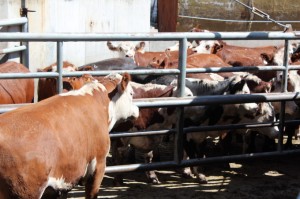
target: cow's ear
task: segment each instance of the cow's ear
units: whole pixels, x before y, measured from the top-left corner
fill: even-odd
[[[136,51],[140,51],[144,50],[145,46],[145,42],[141,42],[137,44],[135,48]]]
[[[131,78],[130,74],[126,73],[124,73],[122,79],[121,84],[121,88],[123,92],[126,88],[129,82],[130,80],[131,82]]]
[[[261,55],[260,55],[262,59],[262,60],[266,62],[266,64],[272,65],[273,63],[273,57],[270,55],[266,53],[261,53]]]
[[[223,48],[223,44],[215,44],[212,51],[212,54],[215,54]]]

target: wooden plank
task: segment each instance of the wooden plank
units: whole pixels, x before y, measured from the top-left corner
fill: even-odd
[[[178,0],[158,0],[158,31],[161,32],[176,32],[177,19],[178,15]]]

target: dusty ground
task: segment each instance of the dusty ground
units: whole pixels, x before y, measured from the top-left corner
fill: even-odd
[[[225,169],[219,165],[210,165],[205,168],[205,173],[208,178],[208,184],[199,184],[193,179],[186,179],[181,177],[181,175],[173,170],[163,171],[156,171],[161,184],[155,185],[146,183],[146,178],[143,172],[137,172],[125,173],[125,184],[121,187],[115,187],[112,180],[113,174],[105,177],[102,184],[98,198],[108,199],[109,198],[133,198],[154,199],[158,198],[175,199],[191,199],[195,198],[225,199],[229,198],[252,199],[296,199],[300,191],[300,155],[284,157],[252,160],[247,162],[234,163],[230,163],[230,168]],[[84,193],[83,187],[78,187],[69,194],[69,198],[84,198]]]

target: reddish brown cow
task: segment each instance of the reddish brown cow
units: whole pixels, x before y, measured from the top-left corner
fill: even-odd
[[[224,67],[232,67],[232,66],[224,62],[221,58],[214,54],[202,54],[196,53],[187,57],[187,63],[186,67],[189,68],[203,68]],[[243,76],[247,76],[248,74],[248,82],[251,92],[255,93],[259,93],[262,92],[262,93],[271,91],[272,84],[271,82],[267,82],[260,79],[253,75],[252,76],[248,73],[239,72]],[[212,73],[188,73],[186,76],[190,78],[194,78],[212,80],[222,80],[226,78],[232,77],[235,73],[231,72],[221,72],[216,74]],[[174,62],[170,61],[169,60],[167,56],[162,63],[157,67],[162,68],[178,68],[178,62]]]
[[[141,42],[134,48],[134,52],[130,51],[125,51],[126,48],[124,48],[121,46],[117,47],[113,46],[111,42],[107,42],[107,45],[110,50],[115,51],[120,51],[124,52],[125,56],[130,57],[134,59],[136,65],[139,66],[145,67],[151,65],[149,64],[154,62],[157,64],[152,66],[160,65],[160,63],[164,60],[166,56],[172,61],[178,61],[179,53],[179,51],[171,51],[167,50],[164,52],[145,52],[145,42]],[[188,48],[187,53],[188,55],[193,54],[193,50]]]
[[[222,41],[217,41],[203,40],[194,50],[195,52],[200,53],[210,53],[218,55],[221,58],[227,63],[233,66],[254,66],[275,65],[282,65],[283,57],[283,47],[274,46],[254,47],[253,48],[237,46],[229,45]],[[256,72],[251,72],[265,81],[269,81],[276,76],[276,71],[260,71]]]
[[[57,94],[57,82],[56,78],[40,78],[38,84],[38,101],[48,98],[56,94]],[[78,70],[77,69],[77,67],[73,64],[67,61],[64,61],[63,64],[63,70],[69,71],[69,72]],[[56,72],[57,70],[57,65],[58,64],[54,63],[49,66],[48,66],[43,69],[38,69],[38,72]],[[63,80],[65,91],[70,90],[71,90],[69,82],[70,80],[71,79],[75,82],[74,78],[65,78]]]
[[[9,104],[26,103],[30,103],[33,101],[34,93],[34,80],[32,79],[0,79],[0,104]],[[7,63],[0,64],[0,73],[28,73],[30,72],[28,68],[27,68],[23,65],[19,63],[13,62],[5,62]]]
[[[130,77],[127,73],[122,76],[118,74],[112,74],[103,79],[101,83],[94,81],[84,86],[79,90],[73,91],[51,97],[40,102],[23,107],[0,115],[0,152],[1,156],[0,167],[0,199],[10,199],[14,198],[23,199],[38,199],[42,197],[57,198],[63,196],[75,186],[80,181],[85,183],[85,190],[86,198],[91,199],[97,199],[98,190],[104,175],[106,163],[106,157],[109,151],[110,145],[110,141],[109,132],[117,121],[123,119],[130,117],[138,117],[138,107],[133,104],[132,100],[133,92],[130,83]]]

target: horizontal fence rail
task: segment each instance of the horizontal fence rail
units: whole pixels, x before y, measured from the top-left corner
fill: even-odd
[[[7,54],[11,53],[20,52],[21,54],[21,64],[22,62],[25,66],[29,67],[28,65],[29,61],[28,46],[27,42],[21,42],[20,46],[16,46],[8,48],[2,49],[0,49],[0,54]],[[20,17],[20,18],[0,20],[0,27],[11,26],[21,26],[21,31],[25,33],[28,33],[28,21],[27,17]],[[8,34],[7,33],[4,33],[4,34]],[[9,34],[11,34],[12,33],[8,33]]]
[[[299,40],[300,32],[290,32],[286,33],[280,32],[218,32],[192,33],[187,33],[89,33],[85,34],[73,33],[0,33],[0,42],[16,41],[27,42],[57,42],[57,64],[58,72],[44,72],[20,74],[12,73],[0,74],[0,79],[21,78],[37,78],[48,77],[57,78],[59,84],[58,92],[62,92],[62,77],[80,76],[83,74],[102,75],[106,75],[112,72],[117,72],[121,73],[125,71],[103,71],[91,72],[87,71],[81,72],[62,72],[63,58],[63,42],[92,41],[139,41],[143,40],[148,41],[178,41],[180,45],[179,68],[177,69],[133,70],[125,70],[131,74],[173,74],[178,75],[179,96],[174,98],[140,99],[135,99],[134,103],[141,108],[174,106],[178,107],[179,117],[177,127],[173,129],[143,132],[121,133],[111,133],[111,138],[117,138],[131,136],[161,135],[175,133],[175,142],[174,161],[148,164],[140,164],[111,166],[106,169],[107,173],[165,168],[189,166],[200,164],[241,160],[255,158],[295,154],[299,154],[300,150],[286,151],[282,151],[282,128],[279,137],[278,151],[258,154],[248,154],[201,159],[182,160],[182,140],[185,133],[210,130],[218,130],[228,129],[281,126],[285,123],[293,122],[299,125],[300,121],[285,121],[284,114],[284,109],[282,109],[280,120],[279,122],[255,124],[242,124],[219,126],[207,126],[183,128],[184,106],[193,106],[219,104],[226,104],[256,102],[264,102],[281,101],[283,105],[285,101],[300,100],[299,93],[290,93],[286,92],[287,83],[286,82],[288,70],[299,70],[300,66],[289,66],[287,62],[287,48],[285,54],[284,66],[235,67],[231,68],[210,68],[190,69],[185,67],[186,65],[187,54],[185,50],[187,46],[187,41],[199,39],[206,40],[284,40],[286,48],[291,40]],[[252,70],[262,71],[275,70],[284,72],[283,81],[283,93],[258,94],[225,96],[223,95],[188,97],[182,97],[185,84],[186,73],[227,72],[254,71]],[[0,113],[12,110],[16,108],[27,104],[21,104],[19,105],[0,105]]]
[[[46,42],[51,41],[55,42],[62,41],[66,42],[71,41],[138,41],[142,40],[151,41],[172,41],[184,39],[190,39],[197,40],[195,39],[208,40],[218,39],[227,40],[288,40],[299,39],[300,32],[289,32],[285,33],[281,32],[214,32],[203,32],[199,33],[191,32],[186,33],[122,33],[87,33],[83,34],[77,33],[0,33],[0,41],[15,41]]]
[[[9,19],[0,20],[0,26],[12,26],[19,25],[23,25],[27,23],[28,23],[28,19],[25,17],[19,17],[21,18]]]

